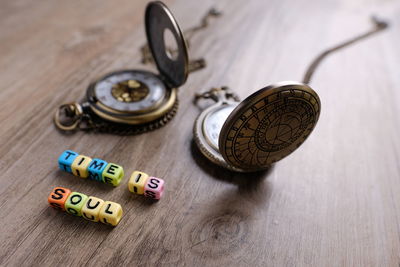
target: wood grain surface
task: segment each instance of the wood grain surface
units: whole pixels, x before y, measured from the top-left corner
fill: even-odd
[[[223,11],[223,16],[211,21],[211,26],[193,37],[190,54],[194,58],[204,56],[208,64],[207,68],[191,74],[179,91],[180,107],[177,116],[166,126],[153,132],[137,136],[121,136],[79,132],[68,135],[58,132],[52,122],[53,113],[60,104],[82,99],[89,82],[108,72],[120,69],[156,69],[140,63],[140,47],[145,41],[143,17],[146,1],[63,1],[1,0],[0,8],[0,266],[313,266],[399,266],[400,260],[400,104],[400,2],[392,0],[348,0],[328,1],[306,0],[213,1],[177,0],[166,1],[183,29],[195,26],[210,7],[214,6]],[[318,125],[308,140],[293,154],[278,163],[267,173],[244,175],[235,174],[216,167],[200,155],[192,140],[192,124],[201,110],[192,103],[194,94],[216,86],[228,85],[243,98],[266,85],[283,80],[301,80],[307,66],[319,51],[371,28],[369,17],[373,13],[391,20],[389,29],[329,57],[316,72],[311,84],[321,97],[322,111]],[[65,148],[122,165],[128,175],[137,169],[166,180],[166,193],[161,201],[153,203],[143,197],[132,195],[127,190],[127,177],[117,189],[97,182],[83,180],[58,170],[57,158]],[[47,196],[54,186],[62,186],[107,200],[121,203],[125,216],[116,228],[74,217],[48,207]]]

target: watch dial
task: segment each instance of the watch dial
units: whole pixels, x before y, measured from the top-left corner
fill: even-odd
[[[224,105],[219,108],[209,113],[204,120],[203,129],[204,134],[206,138],[206,139],[213,148],[218,151],[219,150],[218,143],[219,137],[222,127],[224,124],[227,118],[232,111],[237,105]]]
[[[112,109],[119,111],[132,113],[153,110],[159,106],[167,96],[167,89],[163,82],[155,75],[149,72],[141,71],[122,71],[109,75],[97,82],[94,86],[94,92],[97,99],[104,105]]]

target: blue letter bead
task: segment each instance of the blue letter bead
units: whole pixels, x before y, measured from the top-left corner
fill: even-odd
[[[103,182],[102,173],[106,167],[108,163],[105,161],[100,159],[94,158],[96,159],[93,159],[88,168],[89,175],[88,177],[89,179],[98,181]]]
[[[72,163],[74,160],[78,155],[79,154],[75,152],[70,150],[67,150],[63,152],[58,159],[59,168],[64,171],[71,173],[72,173],[71,167]]]

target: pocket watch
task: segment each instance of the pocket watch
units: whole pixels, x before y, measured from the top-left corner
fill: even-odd
[[[282,159],[292,153],[304,142],[314,129],[319,119],[321,104],[318,94],[308,85],[312,75],[318,65],[327,55],[355,42],[386,28],[388,23],[373,17],[374,28],[367,32],[350,40],[325,51],[318,56],[309,67],[302,82],[282,82],[267,86],[255,92],[240,102],[238,97],[226,87],[214,88],[207,92],[196,95],[195,102],[200,99],[213,99],[216,103],[202,111],[194,123],[193,133],[195,142],[202,154],[214,163],[232,171],[243,172],[248,172],[264,170],[269,168],[271,164]]]
[[[141,70],[123,70],[110,73],[91,83],[87,89],[86,98],[83,103],[74,103],[61,105],[55,114],[55,124],[60,130],[93,129],[103,132],[108,132],[124,134],[135,134],[155,129],[164,125],[175,115],[178,105],[178,88],[184,84],[188,75],[188,53],[186,43],[178,24],[169,9],[160,1],[148,3],[145,13],[145,25],[148,44],[158,70],[159,74]],[[176,42],[176,53],[171,55],[166,47],[164,36],[169,30]]]

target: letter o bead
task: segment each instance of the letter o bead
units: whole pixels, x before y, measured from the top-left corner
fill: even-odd
[[[72,192],[65,203],[65,210],[69,213],[76,216],[82,216],[82,209],[88,198],[88,196],[84,194],[77,192]]]
[[[149,177],[145,185],[144,190],[144,195],[147,197],[152,198],[158,200],[162,197],[164,190],[164,180],[154,177]]]
[[[89,196],[89,197],[83,206],[81,212],[82,212],[82,216],[86,219],[94,222],[98,222],[99,220],[99,213],[104,203],[104,200],[91,196]]]
[[[48,198],[48,201],[49,205],[56,209],[59,209],[65,211],[65,203],[67,199],[71,192],[69,189],[61,187],[55,187],[50,194]]]
[[[122,218],[123,212],[121,205],[117,203],[109,201],[105,201],[105,202],[102,207],[99,214],[99,221],[105,224],[116,226]]]

